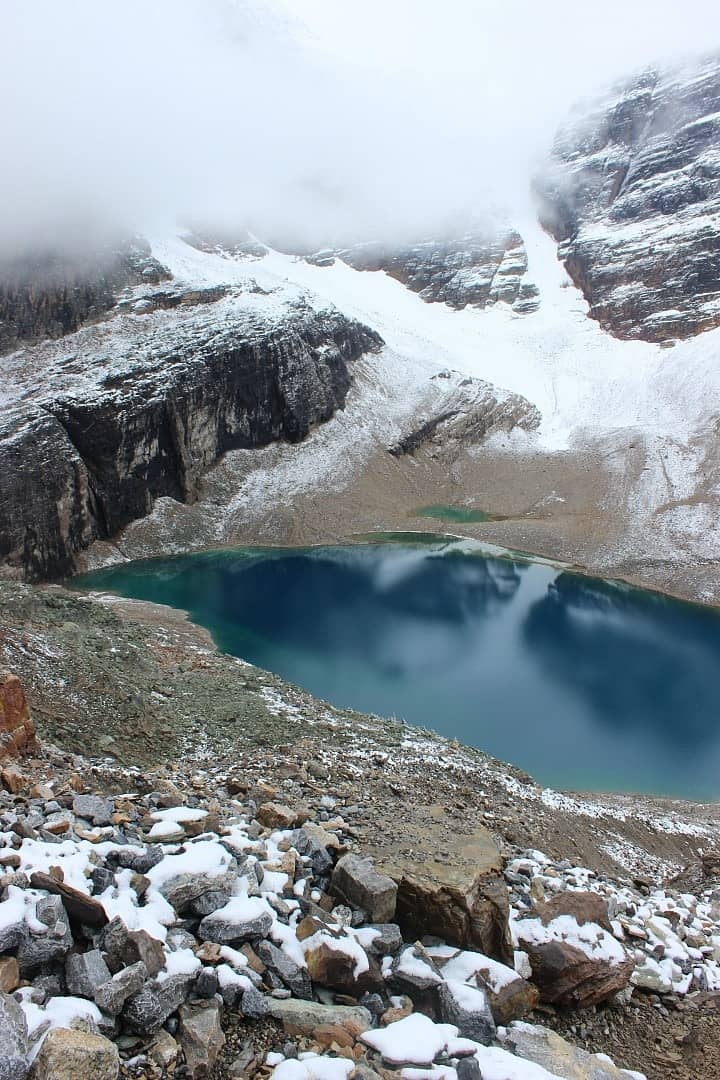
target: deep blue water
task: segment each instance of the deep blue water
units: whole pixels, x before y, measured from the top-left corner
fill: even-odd
[[[211,631],[220,648],[273,671],[337,705],[399,717],[458,739],[522,767],[544,784],[580,790],[627,790],[703,798],[720,797],[720,612],[522,560],[488,557],[441,539],[428,543],[373,543],[335,548],[227,550],[134,563],[86,575],[74,584],[179,607]]]

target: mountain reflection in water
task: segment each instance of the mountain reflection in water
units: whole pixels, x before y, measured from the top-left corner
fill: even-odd
[[[634,589],[554,570],[546,565],[485,556],[463,544],[422,541],[329,548],[219,551],[125,565],[87,575],[77,584],[180,607],[209,629],[222,649],[269,669],[340,706],[395,716],[439,731],[527,769],[543,783],[580,789],[641,790],[694,797],[717,797],[720,792],[720,726],[716,712],[720,694],[720,614]]]

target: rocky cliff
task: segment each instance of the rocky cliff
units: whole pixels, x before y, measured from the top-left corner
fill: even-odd
[[[445,303],[456,310],[470,306],[486,308],[500,301],[508,303],[518,314],[533,311],[538,307],[538,288],[524,279],[528,266],[526,250],[521,236],[513,229],[502,229],[491,232],[469,231],[454,239],[443,240],[431,239],[412,245],[397,246],[378,243],[359,244],[336,252],[324,251],[309,257],[317,265],[328,265],[336,255],[355,269],[367,271],[384,271],[421,296],[427,302]]]
[[[149,246],[144,240],[133,238],[92,251],[75,254],[56,251],[42,251],[0,259],[0,355],[21,343],[59,337],[74,331],[86,323],[102,317],[113,308],[125,290],[137,285],[157,284],[171,276],[151,254]]]
[[[181,312],[159,311],[146,317],[120,317],[101,327],[91,327],[56,344],[16,354],[5,369],[7,404],[0,416],[0,560],[29,579],[64,575],[73,568],[74,555],[99,537],[110,537],[131,521],[148,513],[158,495],[194,501],[202,473],[230,448],[261,446],[278,439],[300,441],[313,425],[329,418],[344,402],[351,380],[348,363],[382,342],[372,331],[332,310],[319,312],[304,304],[252,306],[252,298],[246,304],[223,301]]]
[[[657,341],[689,337],[720,324],[720,58],[714,57],[699,64],[669,71],[649,71],[613,89],[603,100],[579,107],[555,140],[552,169],[538,182],[543,221],[561,244],[560,253],[573,280],[582,289],[594,318],[617,336]]]

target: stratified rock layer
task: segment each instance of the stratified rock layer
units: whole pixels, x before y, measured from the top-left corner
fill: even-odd
[[[253,309],[223,301],[183,314],[162,312],[144,319],[115,319],[113,328],[99,333],[92,328],[65,339],[60,345],[19,355],[8,380],[10,404],[0,416],[0,560],[30,579],[64,575],[72,569],[75,555],[97,538],[111,537],[133,520],[146,515],[159,495],[194,502],[202,475],[227,449],[258,447],[278,439],[300,441],[314,424],[327,419],[344,403],[351,379],[348,363],[381,342],[374,332],[334,311],[318,312],[303,304]],[[42,366],[41,389],[37,392],[38,367]]]
[[[441,302],[457,309],[473,306],[483,308],[500,301],[510,304],[516,312],[524,313],[537,309],[537,287],[523,280],[528,266],[524,244],[519,234],[511,229],[489,235],[471,232],[450,240],[428,240],[409,246],[398,247],[376,243],[361,244],[339,252],[340,257],[355,269],[373,271],[382,270],[401,282],[428,302]],[[331,254],[320,253],[312,259],[321,265],[333,258]]]
[[[611,91],[602,101],[579,107],[570,123],[558,135],[554,149],[554,167],[538,182],[544,221],[562,245],[559,251],[573,280],[582,289],[594,318],[617,336],[655,341],[689,337],[720,324],[720,57],[666,72],[648,71]]]

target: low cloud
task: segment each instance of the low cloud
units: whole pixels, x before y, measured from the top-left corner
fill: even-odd
[[[525,0],[450,0],[444,6],[428,0],[90,0],[6,0],[0,10],[0,76],[5,104],[0,175],[0,244],[7,254],[36,245],[83,244],[111,229],[163,230],[184,219],[231,230],[245,224],[281,243],[320,243],[440,232],[471,207],[483,214],[526,209],[528,178],[535,161],[546,151],[557,123],[577,99],[642,66],[720,47],[720,10],[706,0],[686,0],[682,9],[664,0],[588,5],[556,0],[538,6]]]

